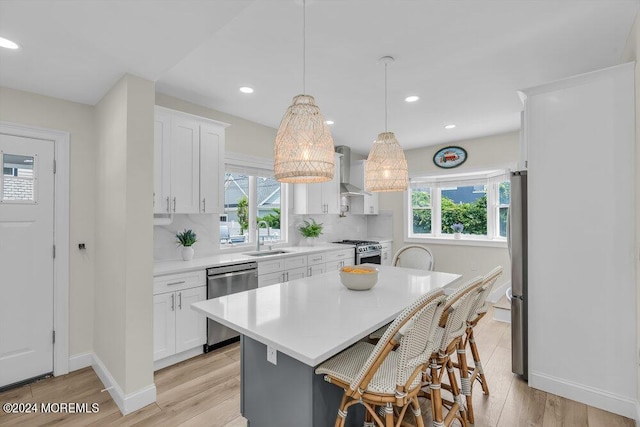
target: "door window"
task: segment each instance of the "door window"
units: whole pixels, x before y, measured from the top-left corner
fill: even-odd
[[[1,188],[2,186],[2,197],[0,201],[5,202],[15,202],[19,203],[30,202],[36,202],[35,171],[35,163],[37,160],[37,156],[30,156],[2,153],[2,163],[3,169]]]

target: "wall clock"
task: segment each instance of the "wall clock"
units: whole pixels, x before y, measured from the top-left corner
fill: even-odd
[[[465,162],[467,158],[467,154],[466,150],[460,147],[454,146],[450,146],[441,149],[434,154],[433,160],[434,164],[439,167],[444,168],[453,168],[458,166]]]

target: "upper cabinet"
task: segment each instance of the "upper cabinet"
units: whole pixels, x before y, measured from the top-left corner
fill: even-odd
[[[379,211],[378,193],[365,193],[363,197],[358,196],[350,198],[350,210],[352,214],[377,215]],[[364,183],[365,179],[365,168],[366,160],[359,160],[351,164],[350,183],[366,191]]]
[[[224,181],[224,159],[225,129],[228,124],[211,120],[156,106],[154,128],[154,213],[160,214],[175,213],[218,213],[223,210],[224,194],[221,188]]]
[[[339,175],[341,155],[336,153],[334,158],[335,162],[335,170],[333,180],[321,183],[305,184],[294,184],[294,214],[340,214],[340,179]]]

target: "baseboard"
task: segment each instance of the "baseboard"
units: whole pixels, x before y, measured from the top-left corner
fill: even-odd
[[[620,415],[624,416],[631,419],[635,419],[637,423],[640,418],[640,408],[637,401],[633,399],[589,386],[546,375],[541,373],[529,371],[529,386],[536,389],[551,393]]]
[[[635,421],[636,427],[640,427],[640,401],[636,401],[636,416]]]
[[[134,392],[126,395],[97,355],[93,354],[93,368],[105,387],[120,410],[123,415],[126,415],[144,407],[156,401],[156,388],[154,382],[148,386]]]
[[[86,352],[74,355],[69,358],[69,372],[71,372],[88,367],[92,366],[93,362],[93,352]]]
[[[490,294],[487,299],[489,302],[494,303],[498,302],[503,296],[505,296],[506,291],[511,285],[511,281],[504,282],[505,283],[494,288]]]
[[[154,371],[156,371],[175,364],[199,355],[204,353],[202,344],[197,347],[159,360],[154,362]]]

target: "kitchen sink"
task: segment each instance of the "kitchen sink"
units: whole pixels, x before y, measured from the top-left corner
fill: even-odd
[[[258,257],[263,256],[275,255],[289,253],[289,251],[279,250],[269,250],[267,251],[259,251],[243,253],[245,255],[254,256]]]

